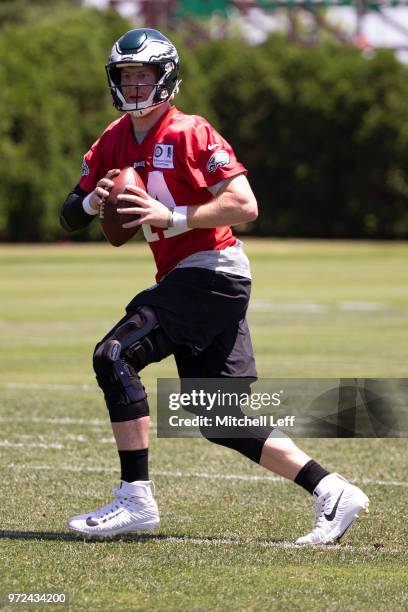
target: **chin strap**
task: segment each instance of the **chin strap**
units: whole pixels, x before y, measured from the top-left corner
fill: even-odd
[[[160,103],[149,107],[148,108],[131,111],[129,111],[132,116],[136,118],[145,117],[150,114],[156,109],[161,108],[170,101],[168,100],[165,101]]]
[[[138,118],[146,116],[151,113],[155,109],[161,107],[167,103],[171,104],[175,96],[179,91],[179,87],[182,80],[178,80],[174,90],[168,99],[146,108],[137,110],[129,111],[133,117]]]
[[[149,107],[149,108],[132,111],[130,111],[131,115],[136,118],[144,117],[150,114],[156,107]]]

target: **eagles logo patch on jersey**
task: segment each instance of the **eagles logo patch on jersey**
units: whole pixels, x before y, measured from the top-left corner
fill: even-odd
[[[227,151],[221,149],[216,151],[210,158],[207,163],[206,170],[211,173],[215,172],[218,167],[222,167],[230,165],[230,157]]]
[[[81,176],[88,176],[90,173],[90,169],[84,157],[82,163]]]

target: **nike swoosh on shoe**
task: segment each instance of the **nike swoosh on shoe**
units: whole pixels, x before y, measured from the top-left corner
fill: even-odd
[[[323,513],[327,521],[333,521],[336,515],[337,509],[341,498],[344,492],[344,489],[343,489],[338,498],[330,514]]]

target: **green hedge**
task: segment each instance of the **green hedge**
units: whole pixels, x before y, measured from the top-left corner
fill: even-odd
[[[250,169],[250,175],[261,205],[261,213],[254,230],[261,235],[339,237],[408,237],[408,70],[396,61],[390,52],[380,51],[372,58],[366,58],[358,49],[329,45],[312,48],[298,48],[275,36],[258,48],[238,48],[233,42],[221,43],[200,50],[202,64],[212,66],[210,77],[212,94],[211,105],[218,117],[221,130],[236,144],[241,157]]]
[[[76,182],[80,172],[82,156],[96,138],[102,127],[118,115],[111,106],[110,96],[105,83],[105,65],[110,48],[116,39],[128,28],[128,24],[114,12],[101,13],[97,11],[62,9],[56,15],[45,17],[36,23],[6,24],[0,31],[0,150],[1,165],[0,172],[0,235],[3,240],[20,241],[47,241],[67,236],[59,226],[58,211],[67,193]]]
[[[298,48],[277,35],[258,47],[251,47],[238,40],[212,42],[189,48],[183,42],[181,35],[172,33],[182,58],[182,87],[176,103],[183,111],[206,115],[233,144],[240,158],[246,165],[260,205],[260,215],[250,232],[261,235],[291,236],[404,238],[408,236],[408,72],[389,52],[381,51],[369,59],[356,49],[328,44],[314,48]],[[0,153],[0,239],[11,241],[46,241],[68,238],[58,223],[58,212],[65,195],[78,178],[82,155],[109,121],[119,116],[112,106],[106,82],[104,67],[111,45],[130,26],[115,13],[62,7],[55,15],[38,18],[36,23],[5,23],[0,30]],[[76,239],[100,238],[98,224],[93,224],[91,231],[76,235]]]

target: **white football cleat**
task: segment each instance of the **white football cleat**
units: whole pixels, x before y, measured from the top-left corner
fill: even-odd
[[[352,524],[361,514],[368,511],[369,499],[359,488],[353,485],[337,474],[333,473],[323,478],[317,486],[313,494],[317,496],[315,504],[315,511],[316,519],[314,529],[307,535],[297,539],[296,544],[302,545],[336,544]]]
[[[96,511],[81,515],[74,516],[68,519],[68,528],[89,537],[104,537],[108,538],[123,533],[154,529],[160,523],[158,508],[153,496],[154,486],[151,481],[136,481],[132,483],[121,481],[120,487],[113,490],[115,500]]]

